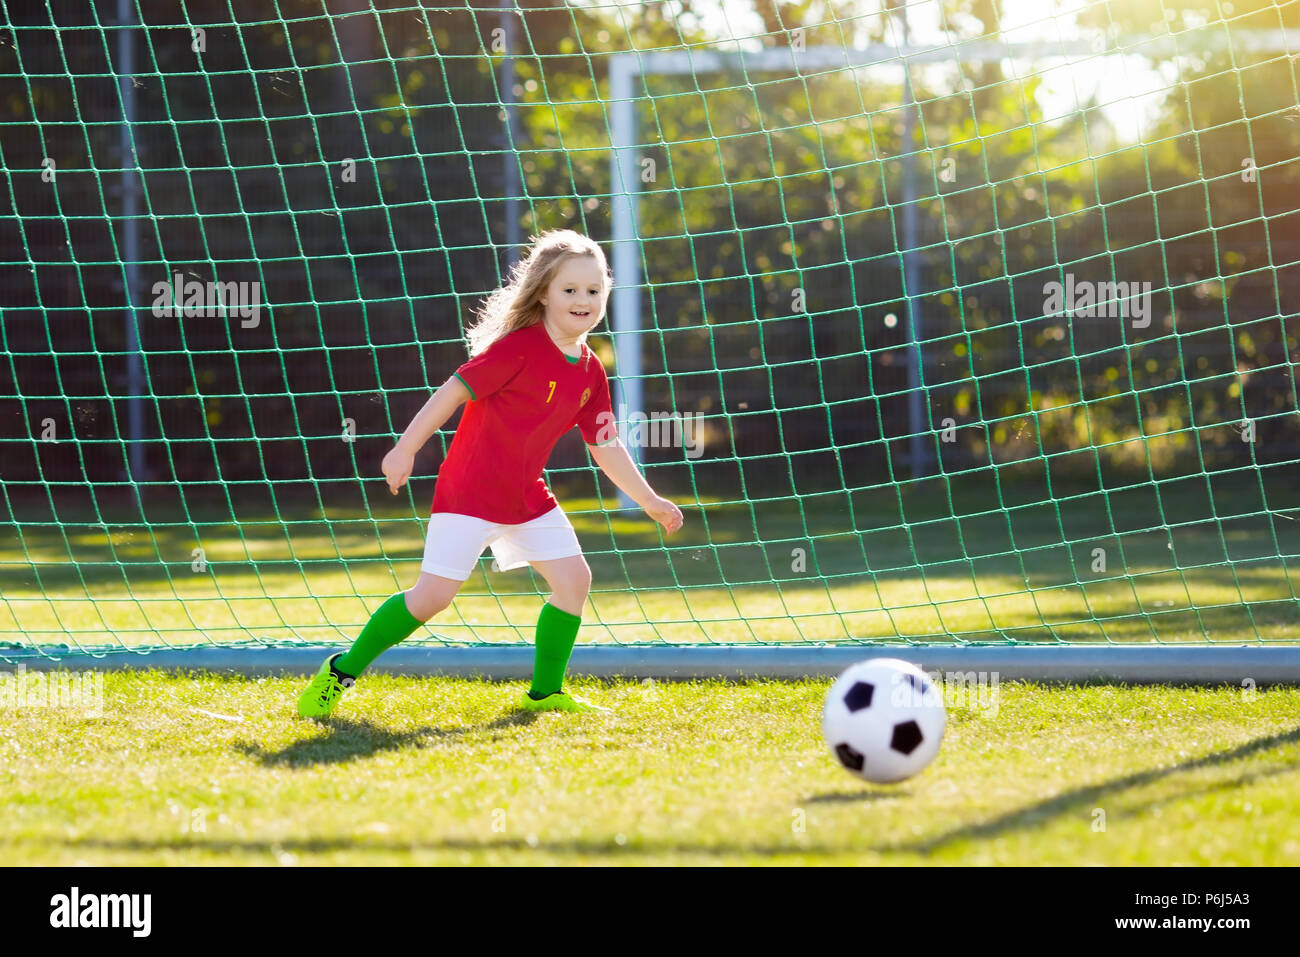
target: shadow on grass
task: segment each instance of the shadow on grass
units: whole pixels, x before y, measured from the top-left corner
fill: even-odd
[[[1109,799],[1113,804],[1124,791],[1143,787],[1185,772],[1223,766],[1300,740],[1300,726],[1289,731],[1263,737],[1229,750],[1217,752],[1170,766],[1137,772],[1099,784],[1076,788],[1040,802],[1013,810],[984,822],[962,826],[926,839],[886,845],[877,845],[871,849],[881,853],[915,853],[927,855],[962,841],[995,839],[1014,831],[1042,827],[1053,818],[1066,814],[1086,815]],[[1300,766],[1300,761],[1260,771],[1247,771],[1227,782],[1216,782],[1137,805],[1130,810],[1135,812],[1174,800],[1244,784]]]
[[[398,731],[363,720],[333,718],[315,722],[329,731],[325,736],[296,741],[279,750],[267,750],[258,742],[241,741],[233,743],[234,749],[268,767],[303,767],[328,764],[339,764],[387,751],[424,747],[432,740],[455,739],[472,732],[527,726],[537,719],[537,713],[520,711],[504,715],[484,724],[465,727],[449,728],[426,726],[410,730]]]
[[[961,827],[928,839],[866,848],[848,845],[841,841],[756,842],[631,839],[621,845],[615,837],[542,840],[532,837],[495,836],[485,839],[452,837],[406,841],[377,839],[369,835],[339,835],[271,840],[229,840],[188,834],[164,837],[81,838],[53,835],[41,838],[0,838],[0,845],[60,844],[75,849],[136,853],[203,852],[220,855],[244,854],[274,858],[282,854],[322,854],[344,852],[401,854],[442,852],[546,854],[632,860],[651,855],[695,855],[718,858],[751,856],[755,857],[929,854],[963,840],[992,840],[1011,831],[1041,826],[1054,816],[1096,806],[1104,798],[1185,772],[1226,765],[1300,740],[1300,727],[1170,767],[1134,773],[1105,783],[1080,788],[979,824]],[[336,722],[346,742],[363,741],[362,751],[415,744],[431,735],[456,736],[473,729],[425,729],[396,733],[361,722]],[[1134,806],[1134,811],[1199,794],[1225,790],[1292,769],[1293,763],[1241,774],[1230,781],[1214,782]],[[307,746],[325,742],[302,742],[276,753],[254,751],[269,763],[306,763],[347,759],[347,755],[314,755]],[[809,803],[855,803],[908,794],[904,791],[875,789],[826,793],[805,799]],[[480,727],[506,727],[526,724],[533,715],[522,713],[503,717]]]
[[[179,835],[174,838],[72,838],[51,835],[45,842],[78,849],[122,852],[197,851],[223,855],[244,853],[253,855],[318,854],[354,851],[370,853],[455,852],[517,852],[526,854],[585,855],[625,858],[675,854],[717,857],[772,857],[818,855],[824,856],[867,853],[861,849],[826,843],[748,844],[734,842],[648,841],[632,839],[620,845],[615,838],[579,838],[552,841],[513,837],[498,837],[482,840],[458,837],[408,841],[378,841],[366,836],[338,836],[277,840],[210,840],[199,836]],[[0,838],[0,844],[26,845],[43,842],[41,838],[25,838],[20,841]]]
[[[910,791],[896,788],[888,790],[880,788],[874,788],[868,789],[864,784],[864,789],[857,791],[841,791],[815,795],[804,799],[805,804],[840,804],[863,803],[885,799],[910,797]]]

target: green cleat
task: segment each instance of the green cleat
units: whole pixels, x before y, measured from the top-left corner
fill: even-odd
[[[305,718],[313,718],[328,717],[336,705],[344,690],[353,686],[355,679],[332,670],[331,666],[336,659],[342,657],[340,653],[327,658],[299,699],[298,706],[298,714]]]
[[[539,700],[533,698],[525,691],[518,707],[522,710],[536,712],[556,710],[575,713],[598,712],[608,712],[612,709],[599,706],[580,698],[574,697],[562,691],[557,691]]]

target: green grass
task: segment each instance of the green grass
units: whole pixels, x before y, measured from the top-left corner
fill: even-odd
[[[1075,498],[1059,487],[1052,502],[1042,486],[968,483],[832,494],[746,504],[682,503],[687,525],[667,539],[646,515],[606,512],[596,499],[563,498],[595,576],[580,642],[708,642],[880,640],[1223,642],[1300,642],[1300,570],[1289,557],[1300,554],[1300,523],[1292,515],[1295,489],[1268,490],[1253,473],[1234,483],[1216,475],[1211,498],[1204,476]],[[0,525],[0,642],[119,646],[245,641],[349,642],[383,599],[415,582],[423,545],[423,518],[403,502],[251,514],[199,497],[184,512],[154,509],[146,526],[126,512],[61,510],[58,524],[35,503]],[[492,573],[485,558],[447,611],[422,636],[448,642],[517,642],[530,636],[546,583],[530,570]],[[193,549],[203,545],[207,567],[193,571]],[[1106,570],[1094,570],[1098,548],[1106,550]]]
[[[820,710],[829,681],[729,683],[575,683],[572,689],[617,709],[612,715],[518,715],[510,707],[523,685],[367,676],[345,698],[331,724],[302,721],[290,715],[304,680],[117,672],[107,674],[102,718],[64,710],[12,709],[0,724],[0,852],[7,864],[878,864],[1290,864],[1300,857],[1300,691],[1096,686],[1073,688],[1003,683],[989,708],[951,708],[945,742],[934,764],[912,781],[888,787],[862,784],[835,765],[820,737]]]
[[[1300,690],[1000,686],[995,708],[952,709],[944,746],[931,769],[898,787],[865,786],[837,766],[820,738],[820,711],[828,683],[575,683],[573,689],[618,709],[613,715],[520,715],[511,709],[522,685],[366,676],[327,725],[292,718],[303,680],[110,672],[102,718],[63,710],[9,709],[0,722],[0,859],[13,864],[781,863],[944,864],[1288,864],[1300,858]],[[1300,640],[1295,490],[1268,491],[1255,475],[1235,485],[1194,477],[1150,487],[1045,503],[1041,486],[963,484],[737,504],[683,502],[687,526],[667,540],[645,516],[605,512],[598,501],[563,497],[596,577],[579,642],[738,642],[867,639],[1262,643]],[[16,509],[0,526],[0,643],[141,646],[250,640],[350,642],[375,606],[416,577],[424,527],[409,502],[251,513],[196,496],[185,513],[153,510],[144,526],[124,510]],[[514,642],[529,638],[546,584],[530,571],[492,573],[485,562],[425,636],[449,642]],[[190,570],[195,544],[206,549],[207,569]],[[1092,572],[1093,549],[1106,548],[1107,571]]]

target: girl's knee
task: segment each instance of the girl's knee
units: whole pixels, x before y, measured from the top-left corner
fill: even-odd
[[[592,577],[590,569],[585,560],[566,573],[561,580],[555,583],[553,590],[564,599],[567,603],[580,606],[585,602],[590,590]]]
[[[405,593],[405,601],[407,610],[413,618],[421,622],[426,622],[436,614],[438,609],[434,608],[429,600],[414,594],[413,590]]]
[[[440,589],[421,584],[418,584],[405,592],[405,599],[407,610],[413,617],[422,622],[427,621],[450,606],[452,596],[447,595]]]
[[[412,609],[408,607],[413,617],[422,624],[426,623],[438,614],[442,609],[429,605],[418,605]]]

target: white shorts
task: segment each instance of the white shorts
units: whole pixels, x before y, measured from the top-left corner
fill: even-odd
[[[459,581],[468,580],[485,548],[490,545],[495,559],[494,569],[502,571],[523,567],[534,561],[543,561],[583,554],[576,534],[564,511],[557,505],[554,509],[528,522],[514,525],[496,523],[468,515],[444,512],[431,514],[421,569],[425,572]]]

